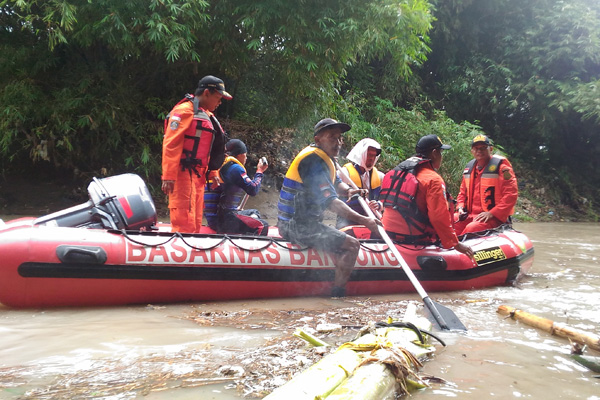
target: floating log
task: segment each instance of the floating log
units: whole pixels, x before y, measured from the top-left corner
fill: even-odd
[[[515,320],[520,321],[526,324],[543,330],[557,336],[567,338],[574,342],[586,345],[590,348],[600,352],[600,336],[595,334],[575,329],[563,323],[555,322],[551,320],[534,315],[505,305],[498,306],[497,312],[502,315],[506,315]]]

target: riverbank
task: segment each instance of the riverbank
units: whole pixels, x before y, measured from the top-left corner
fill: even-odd
[[[40,165],[34,171],[6,172],[0,177],[0,215],[23,215],[40,216],[88,201],[87,187],[94,177],[101,178],[106,174],[113,175],[118,173],[104,168],[96,173],[90,172],[59,173],[50,168],[46,168]],[[578,195],[569,187],[559,188],[559,180],[535,175],[528,167],[512,160],[519,184],[519,197],[513,219],[518,222],[597,222],[598,216],[593,210],[591,201]],[[251,199],[246,208],[257,208],[261,213],[275,217],[279,190],[288,167],[299,149],[298,143],[304,143],[311,138],[301,138],[291,129],[280,129],[276,131],[262,131],[254,126],[228,120],[224,125],[231,136],[243,138],[250,150],[246,165],[250,175],[253,175],[259,158],[265,156],[269,161],[269,168],[264,175],[262,191],[258,198]],[[166,197],[160,190],[160,177],[157,175],[146,181],[154,200],[160,220],[168,219],[168,214]],[[568,205],[560,199],[568,198]]]

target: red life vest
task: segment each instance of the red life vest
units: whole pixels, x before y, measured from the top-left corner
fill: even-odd
[[[420,165],[431,161],[417,157],[411,157],[401,163],[385,175],[382,184],[380,198],[385,208],[391,208],[399,212],[409,226],[424,234],[423,238],[430,236],[425,233],[427,227],[431,226],[429,218],[420,211],[417,205],[416,200],[417,192],[419,183],[416,177],[415,169]]]
[[[219,123],[216,118],[199,107],[198,100],[195,96],[188,94],[175,106],[188,101],[193,102],[193,122],[184,134],[183,150],[181,156],[180,162],[183,170],[188,169],[197,173],[196,167],[203,167],[203,170],[215,170],[220,167],[224,159],[224,151],[225,135]],[[166,130],[169,118],[168,114],[164,124]]]

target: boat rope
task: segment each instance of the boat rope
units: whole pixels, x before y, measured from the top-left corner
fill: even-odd
[[[221,239],[216,244],[205,247],[201,247],[195,246],[187,241],[185,236],[179,232],[172,233],[165,241],[158,243],[145,243],[131,237],[129,233],[125,230],[112,230],[111,228],[110,233],[120,234],[128,240],[136,244],[147,247],[159,247],[168,243],[173,239],[178,238],[189,247],[195,250],[205,251],[209,251],[220,246],[225,242],[228,241],[238,248],[242,250],[250,252],[257,251],[261,251],[267,248],[273,244],[288,250],[299,251],[304,251],[310,248],[308,247],[300,247],[296,249],[291,249],[280,242],[290,243],[282,239],[280,240],[275,238],[267,237],[252,237],[255,241],[257,240],[266,241],[265,245],[260,247],[247,248],[235,242],[234,239],[243,239],[243,237],[232,237],[226,234],[218,235]],[[141,232],[135,231],[135,234],[141,234],[145,236],[151,236],[155,237],[160,236],[164,236],[159,233],[151,232]],[[206,235],[206,237],[213,238],[218,238],[214,235]]]
[[[162,246],[166,244],[175,238],[178,237],[177,234],[171,235],[168,239],[163,242],[155,244],[144,243],[136,240],[130,237],[125,230],[108,229],[108,233],[120,234],[124,236],[125,238],[133,243],[143,246],[150,247],[157,247]],[[136,233],[138,233],[137,230]]]
[[[230,238],[226,235],[224,235],[222,239],[214,245],[205,248],[201,248],[193,245],[187,242],[183,236],[178,232],[174,233],[179,236],[183,243],[187,245],[189,247],[195,250],[208,251],[218,247],[227,240]]]
[[[388,323],[384,322],[377,322],[373,325],[377,328],[393,327],[402,328],[407,328],[413,330],[417,335],[421,343],[425,345],[425,341],[423,335],[423,333],[432,337],[438,341],[442,346],[446,347],[445,342],[440,338],[428,331],[419,328],[412,323],[408,322],[397,321],[397,322]]]
[[[177,238],[190,248],[201,251],[209,251],[218,247],[227,241],[239,249],[250,252],[259,251],[264,250],[273,244],[287,250],[298,251],[305,251],[311,248],[307,246],[301,247],[291,249],[287,244],[291,242],[281,239],[270,237],[250,236],[231,236],[226,234],[220,235],[214,235],[208,234],[203,236],[215,239],[220,238],[220,240],[211,246],[203,247],[196,246],[186,241],[186,237],[196,237],[191,234],[185,235],[179,232],[174,232],[163,241],[159,243],[145,243],[139,240],[133,238],[130,234],[138,234],[143,236],[162,237],[165,233],[155,232],[144,232],[109,229],[108,232],[122,235],[125,238],[131,242],[144,247],[159,247],[164,245]],[[372,253],[384,253],[390,250],[386,244],[382,249],[377,249],[369,246],[370,243],[376,244],[373,239],[366,241],[360,241],[360,247],[366,251]],[[239,244],[234,240],[241,239],[248,239],[251,238],[255,241],[264,241],[265,244],[259,247],[246,247]],[[401,247],[407,250],[419,251],[427,247],[426,245],[416,247],[413,245],[409,246],[397,243]]]
[[[360,243],[360,247],[370,252],[375,253],[381,253],[389,251],[389,247],[387,245],[385,246],[381,249],[376,249],[368,247],[365,243],[361,242]]]

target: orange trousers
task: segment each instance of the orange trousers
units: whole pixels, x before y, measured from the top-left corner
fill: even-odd
[[[174,186],[174,190],[169,196],[169,207],[172,232],[199,233],[202,225],[203,210],[204,204],[204,192],[206,181],[206,168],[197,167],[199,178],[195,172],[187,170],[179,171]]]
[[[454,228],[457,235],[460,235],[468,233],[484,231],[490,229],[496,228],[502,224],[502,222],[496,218],[492,218],[486,222],[482,222],[474,221],[472,215],[469,215],[466,219],[462,221],[458,221],[458,213],[455,213],[455,219]]]

